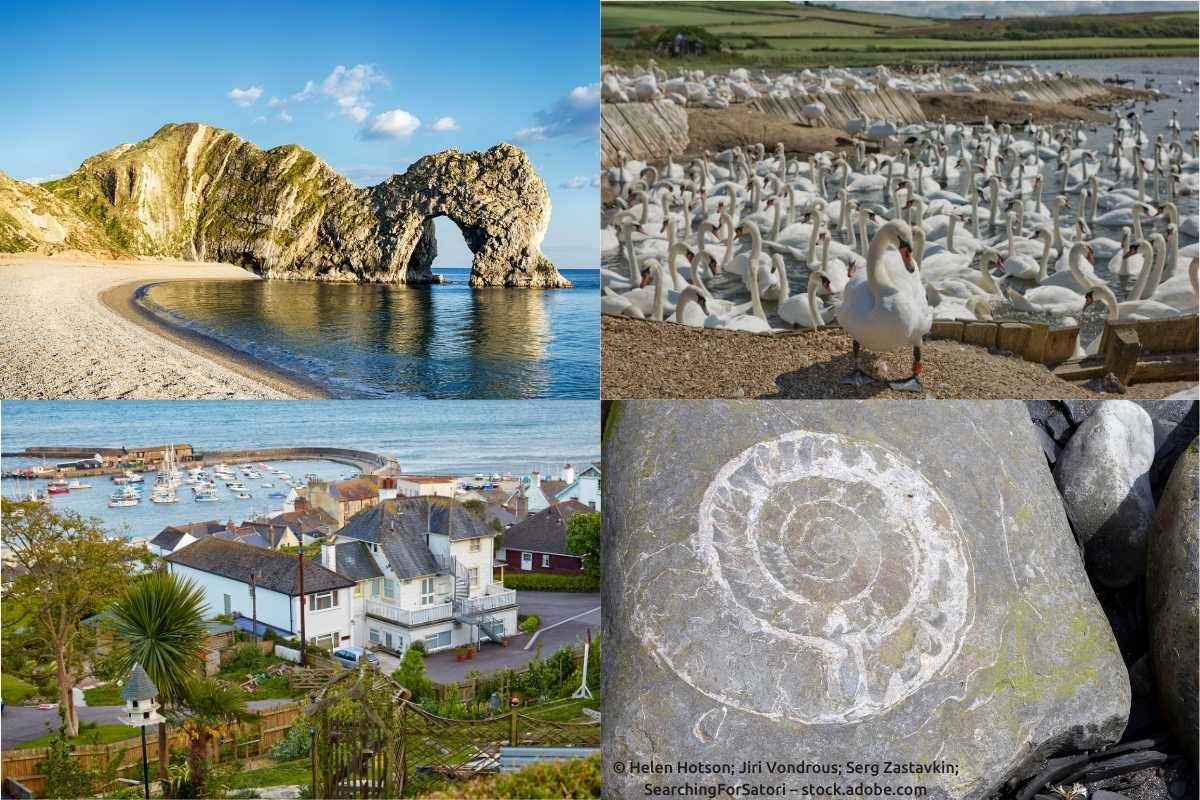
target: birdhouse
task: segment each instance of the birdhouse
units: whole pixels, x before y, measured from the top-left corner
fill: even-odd
[[[120,721],[129,726],[142,728],[158,724],[165,721],[165,717],[158,713],[159,705],[156,701],[158,690],[138,662],[136,662],[122,691],[125,707]]]

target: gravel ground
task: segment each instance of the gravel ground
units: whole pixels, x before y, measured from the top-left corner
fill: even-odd
[[[999,399],[1077,399],[1107,396],[1056,378],[1042,366],[953,341],[929,341],[923,349],[925,395],[899,392],[882,385],[859,388],[839,383],[852,370],[851,340],[838,328],[763,336],[740,332],[694,328],[667,322],[662,323],[607,316],[602,317],[602,396],[606,399],[662,398],[762,398]],[[901,380],[911,375],[911,351],[899,350],[879,358],[891,380]],[[1125,398],[1160,398],[1189,387],[1188,383],[1135,384]]]

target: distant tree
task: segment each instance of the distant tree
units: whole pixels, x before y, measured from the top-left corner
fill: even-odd
[[[600,578],[601,550],[601,526],[599,513],[577,513],[568,520],[566,542],[568,551],[582,559],[585,573],[596,578]]]
[[[113,616],[110,624],[114,633],[114,668],[118,675],[127,675],[135,663],[140,663],[159,691],[159,702],[165,707],[180,702],[197,669],[208,632],[204,623],[207,606],[202,589],[188,580],[168,572],[154,572],[138,578],[112,606]],[[165,778],[169,762],[166,731],[167,724],[159,723],[159,775]]]
[[[85,519],[73,511],[58,512],[44,504],[3,501],[0,510],[4,543],[16,568],[8,571],[13,577],[4,594],[5,607],[21,609],[30,628],[42,634],[54,658],[59,707],[68,736],[76,736],[79,731],[72,691],[80,678],[93,636],[93,630],[82,621],[106,607],[119,593],[141,560],[124,539],[108,538],[96,519]]]
[[[423,649],[419,650],[410,646],[405,652],[399,667],[392,673],[392,677],[402,686],[410,691],[413,701],[419,701],[431,695],[433,690],[433,681],[426,676]]]

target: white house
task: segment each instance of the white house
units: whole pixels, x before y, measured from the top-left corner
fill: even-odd
[[[593,463],[577,473],[568,463],[565,467],[562,480],[568,484],[565,488],[557,492],[555,496],[556,503],[574,500],[597,511],[601,511],[601,471],[598,464]]]
[[[403,474],[395,476],[396,496],[405,497],[430,496],[452,497],[455,493],[458,482],[457,478],[450,476],[412,475]]]
[[[215,536],[209,536],[165,556],[170,572],[191,580],[202,589],[211,614],[236,614],[248,621],[255,615],[260,624],[269,626],[284,637],[300,637],[302,596],[305,610],[305,634],[309,642],[328,649],[358,642],[353,638],[352,609],[354,582],[307,558],[303,563],[303,594],[300,587],[300,559],[295,555],[253,546]]]
[[[429,652],[488,639],[494,640],[517,633],[516,592],[493,580],[495,530],[474,514],[449,498],[420,496],[389,499],[352,517],[321,550],[324,566],[355,582],[351,612],[354,643],[366,646],[377,645],[400,654],[414,641],[421,640]]]

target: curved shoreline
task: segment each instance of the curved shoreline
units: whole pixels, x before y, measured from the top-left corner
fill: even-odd
[[[138,280],[124,283],[99,292],[98,299],[104,307],[125,319],[235,373],[261,383],[296,399],[328,399],[332,397],[328,390],[319,384],[287,371],[275,365],[232,347],[214,338],[179,325],[155,313],[141,302],[152,286],[189,278],[174,279]]]

